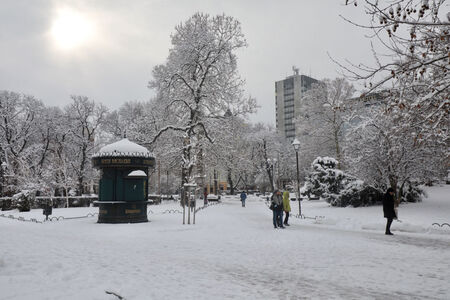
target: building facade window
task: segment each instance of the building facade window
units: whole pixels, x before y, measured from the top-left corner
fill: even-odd
[[[276,119],[276,126],[285,137],[290,140],[295,137],[295,127],[294,120],[300,113],[300,107],[296,107],[294,103],[301,103],[301,97],[309,88],[310,90],[312,84],[318,82],[316,79],[296,73],[295,74],[275,83]]]

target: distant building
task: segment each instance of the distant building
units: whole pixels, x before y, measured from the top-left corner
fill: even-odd
[[[366,94],[361,95],[361,96],[349,99],[346,102],[346,106],[354,110],[362,110],[369,107],[378,106],[385,103],[387,98],[389,97],[389,92],[384,90],[383,91]]]
[[[285,137],[286,139],[293,140],[296,136],[294,120],[300,113],[303,94],[311,88],[312,84],[319,81],[315,79],[304,75],[299,75],[297,68],[293,67],[294,74],[283,80],[275,82],[276,119],[276,126],[278,133]]]
[[[215,184],[213,183],[206,184],[207,193],[210,194],[215,194],[219,195],[229,190],[228,183],[227,181],[218,181],[217,184],[217,192],[216,189]]]
[[[383,90],[384,91],[375,92],[348,99],[347,99],[345,103],[345,107],[346,111],[351,112],[358,112],[354,117],[352,117],[349,123],[345,123],[343,127],[343,132],[346,132],[350,126],[354,126],[360,123],[364,117],[371,116],[373,114],[372,109],[380,108],[382,105],[386,105],[389,97],[391,95],[389,91]]]

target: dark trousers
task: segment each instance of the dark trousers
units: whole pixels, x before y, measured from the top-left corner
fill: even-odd
[[[387,218],[386,229],[385,233],[390,233],[390,228],[393,221],[393,218]]]
[[[273,223],[274,227],[280,226],[281,228],[282,226],[283,211],[279,209],[274,209],[273,212]]]
[[[285,212],[284,224],[288,224],[289,214],[289,212]]]

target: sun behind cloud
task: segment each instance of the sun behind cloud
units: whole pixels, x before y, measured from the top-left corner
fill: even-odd
[[[95,37],[95,24],[87,15],[70,8],[59,8],[57,11],[50,30],[51,36],[56,46],[63,50],[70,50],[78,48],[89,43]]]

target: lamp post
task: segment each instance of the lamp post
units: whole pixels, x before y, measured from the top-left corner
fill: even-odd
[[[278,172],[277,165],[277,161],[278,161],[275,157],[272,161],[272,176],[274,188],[279,188],[278,183],[278,181],[276,179],[276,174],[275,172],[279,173]]]
[[[299,205],[299,216],[301,216],[301,201],[300,192],[300,188],[299,183],[300,185],[299,176],[299,165],[298,152],[300,147],[300,143],[297,138],[295,138],[292,144],[295,150],[296,154],[296,160],[297,178],[297,198]]]

